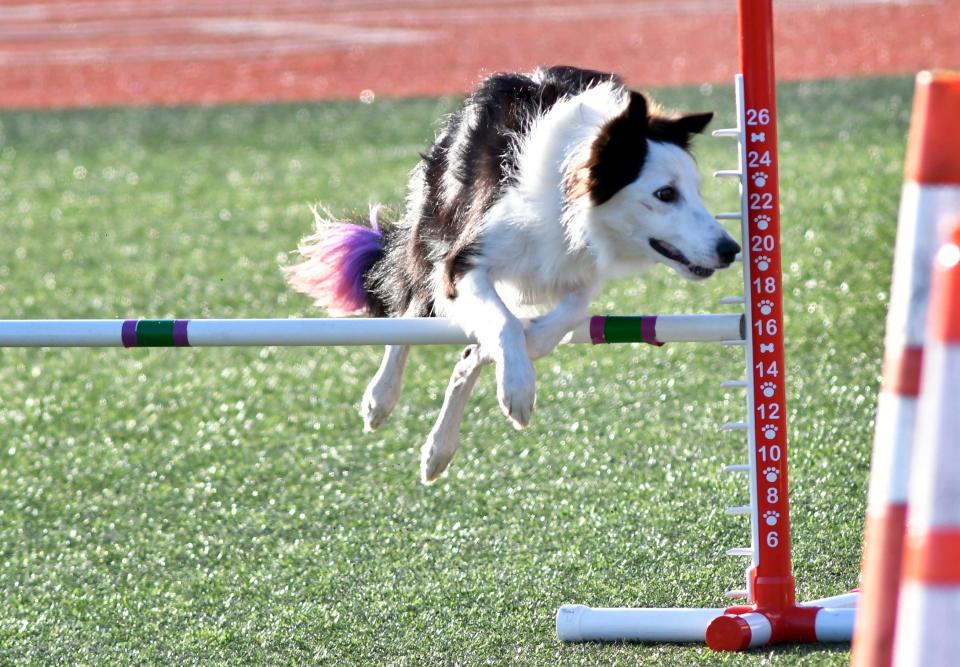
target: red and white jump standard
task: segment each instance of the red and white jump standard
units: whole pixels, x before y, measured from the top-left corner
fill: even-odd
[[[960,636],[956,628],[960,598],[960,493],[960,412],[956,409],[960,383],[960,226],[956,226],[936,257],[925,344],[922,386],[910,473],[908,522],[904,540],[899,609],[896,621],[893,665],[905,667],[919,665],[930,667],[956,665],[960,654]],[[960,223],[959,216],[952,223]]]
[[[717,218],[742,220],[744,299],[724,299],[724,303],[743,302],[746,322],[745,358],[747,371],[745,380],[725,382],[726,386],[747,389],[746,420],[723,425],[725,430],[746,431],[748,463],[724,467],[724,471],[749,473],[750,504],[727,509],[727,513],[749,515],[751,522],[751,546],[729,549],[728,555],[751,557],[744,590],[728,591],[728,596],[746,598],[746,604],[728,608],[700,609],[615,609],[565,605],[557,612],[557,632],[561,640],[705,641],[714,650],[741,650],[764,644],[782,642],[849,641],[852,634],[856,593],[797,605],[790,552],[785,381],[775,87],[773,59],[771,0],[739,0],[740,74],[736,79],[738,128],[713,132],[717,136],[733,136],[739,139],[739,168],[714,174],[739,178],[741,201],[738,213],[719,214]]]
[[[893,662],[893,639],[896,630],[908,511],[908,489],[914,449],[920,441],[922,399],[921,394],[930,293],[930,283],[935,252],[948,233],[949,215],[960,212],[960,134],[956,127],[960,112],[960,74],[945,72],[922,72],[917,75],[907,148],[896,240],[892,286],[886,324],[883,376],[877,409],[865,527],[861,585],[863,590],[856,624],[851,657],[852,667],[888,667]]]

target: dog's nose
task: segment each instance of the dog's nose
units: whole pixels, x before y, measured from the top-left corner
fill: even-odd
[[[720,262],[725,266],[728,266],[735,261],[737,254],[741,251],[741,247],[732,238],[722,238],[718,243],[716,247],[716,252]]]

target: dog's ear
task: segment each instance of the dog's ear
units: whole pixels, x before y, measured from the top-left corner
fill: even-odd
[[[714,116],[714,111],[687,115],[678,119],[677,123],[691,135],[702,133]]]
[[[689,148],[690,141],[693,135],[702,133],[713,117],[713,112],[707,112],[687,115],[674,118],[666,117],[652,117],[649,121],[649,138],[653,140],[671,143],[679,146],[685,150]]]
[[[637,178],[645,161],[647,150],[646,137],[648,130],[648,105],[643,95],[632,91],[625,110],[605,124],[591,146],[589,158],[580,174],[587,177],[579,183],[579,188],[588,191],[592,202],[597,205],[604,203],[625,186]]]

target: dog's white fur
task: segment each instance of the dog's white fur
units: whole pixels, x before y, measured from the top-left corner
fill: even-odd
[[[629,100],[621,86],[608,81],[555,104],[547,113],[535,119],[528,133],[520,138],[515,181],[488,211],[483,222],[483,247],[474,264],[457,282],[457,298],[449,299],[442,287],[442,266],[435,271],[435,303],[439,315],[450,318],[477,341],[455,366],[439,416],[422,450],[421,473],[424,483],[434,481],[449,463],[459,445],[460,424],[470,393],[483,366],[492,362],[496,367],[497,397],[503,411],[518,429],[529,425],[535,402],[535,377],[532,360],[550,353],[565,334],[587,317],[589,304],[608,280],[636,272],[661,261],[693,280],[689,267],[653,250],[650,239],[662,240],[680,251],[693,265],[717,266],[716,243],[728,235],[706,210],[698,193],[700,178],[690,154],[677,145],[647,140],[648,155],[639,177],[601,205],[593,205],[586,196],[568,201],[563,178],[576,168],[605,124],[623,112]],[[367,429],[377,428],[397,403],[408,346],[389,346],[379,370],[365,392],[361,409]],[[680,193],[679,202],[664,203],[651,194],[665,185],[671,185]],[[420,197],[417,174],[413,174],[410,200]],[[519,317],[536,314],[525,328]]]

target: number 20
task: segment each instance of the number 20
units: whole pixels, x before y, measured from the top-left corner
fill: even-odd
[[[754,252],[764,251],[768,252],[772,251],[775,245],[775,238],[771,235],[757,235],[752,237],[751,248]]]

